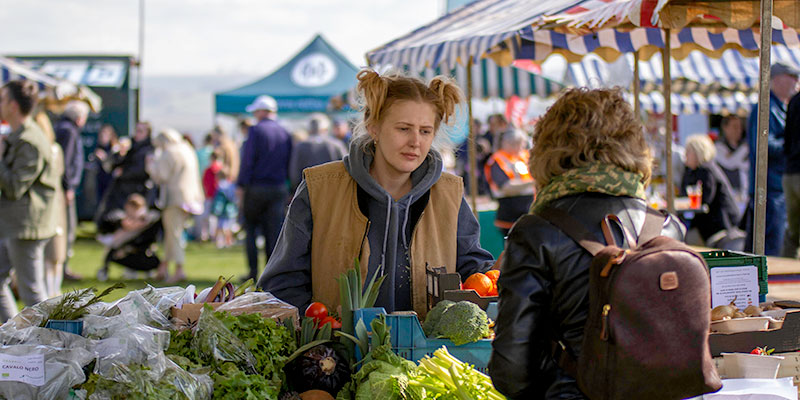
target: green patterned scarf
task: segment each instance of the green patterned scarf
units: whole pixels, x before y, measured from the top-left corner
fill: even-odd
[[[646,193],[642,174],[630,172],[614,165],[596,163],[592,165],[568,170],[562,174],[553,178],[546,186],[540,189],[532,206],[529,213],[533,214],[539,211],[550,202],[566,196],[587,192],[601,193],[616,196],[627,196],[645,199]]]

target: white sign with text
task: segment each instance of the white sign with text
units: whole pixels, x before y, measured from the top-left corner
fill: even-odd
[[[711,268],[711,277],[712,307],[728,304],[735,299],[735,303],[736,307],[742,310],[751,305],[759,305],[759,294],[758,271],[757,267],[752,266],[722,267]]]
[[[26,383],[35,386],[41,386],[45,384],[45,368],[44,355],[40,354],[24,356],[17,356],[0,354],[0,381],[16,381]]]

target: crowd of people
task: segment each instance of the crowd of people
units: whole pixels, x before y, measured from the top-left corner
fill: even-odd
[[[85,176],[93,177],[97,240],[105,246],[104,259],[98,261],[97,279],[107,281],[110,266],[115,263],[124,266],[124,276],[138,278],[141,271],[149,272],[152,279],[171,284],[187,279],[185,265],[186,239],[216,242],[218,247],[228,247],[238,243],[241,232],[245,233],[247,272],[241,279],[259,278],[258,236],[263,236],[266,258],[270,257],[280,232],[290,195],[290,185],[297,187],[304,168],[340,159],[345,155],[350,136],[349,124],[342,120],[331,121],[325,114],[312,114],[306,136],[290,133],[276,121],[278,103],[269,96],[260,96],[247,110],[255,118],[242,120],[239,127],[245,139],[241,146],[219,126],[212,129],[197,148],[190,137],[168,127],[155,132],[149,122],[138,122],[132,135],[120,137],[111,125],[104,124],[99,131],[94,151],[85,156],[81,133],[90,114],[89,105],[80,101],[70,101],[53,120],[38,103],[38,87],[29,81],[11,81],[0,89],[0,117],[10,128],[11,132],[0,136],[0,283],[0,321],[16,315],[16,304],[10,288],[14,287],[26,306],[59,295],[63,279],[82,280],[68,267],[78,227],[77,198]],[[160,242],[162,251],[156,251],[155,242]]]
[[[697,229],[703,243],[708,247],[752,251],[754,227],[756,148],[758,108],[754,107],[746,121],[735,115],[724,116],[720,124],[720,131],[715,143],[705,134],[690,136],[683,147],[683,160],[678,192],[684,196],[695,187],[700,188],[702,202],[708,209],[695,214],[689,219],[684,219],[690,229]],[[800,170],[800,97],[798,93],[798,78],[800,71],[788,65],[777,63],[771,69],[769,120],[767,143],[768,150],[766,202],[765,255],[796,258],[800,233],[800,197],[798,193]]]

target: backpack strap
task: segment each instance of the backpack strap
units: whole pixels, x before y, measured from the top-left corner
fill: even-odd
[[[639,245],[643,244],[661,235],[663,225],[667,218],[667,216],[656,210],[648,207],[646,211],[646,215],[644,224],[638,240]]]
[[[584,225],[568,213],[562,210],[547,206],[536,214],[557,227],[587,251],[593,256],[597,255],[606,246],[598,241],[585,227]]]

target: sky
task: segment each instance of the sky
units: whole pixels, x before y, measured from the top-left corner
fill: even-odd
[[[320,33],[358,67],[365,65],[365,53],[436,19],[442,6],[440,0],[143,0],[145,5],[145,35],[142,73],[146,76],[179,75],[263,75],[275,69],[310,42],[315,33]],[[0,18],[0,54],[108,54],[137,55],[139,35],[139,0],[3,0]]]

